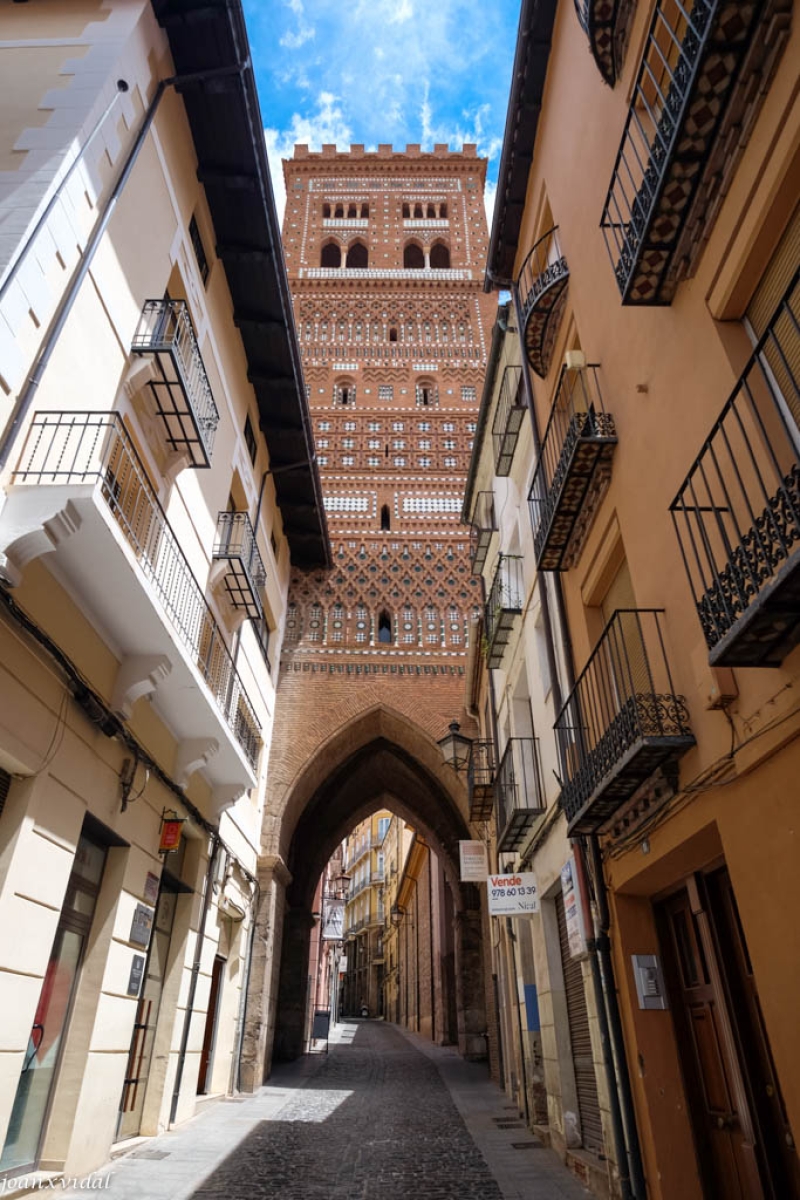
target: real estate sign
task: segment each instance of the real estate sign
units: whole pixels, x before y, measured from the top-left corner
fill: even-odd
[[[487,892],[489,904],[489,915],[494,916],[519,916],[530,915],[539,912],[539,896],[534,873],[523,873],[489,876],[487,880]]]

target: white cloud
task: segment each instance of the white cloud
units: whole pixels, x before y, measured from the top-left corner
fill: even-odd
[[[282,131],[274,128],[266,128],[264,132],[279,220],[282,222],[285,206],[286,196],[282,165],[282,159],[292,157],[295,144],[306,144],[313,150],[319,150],[323,144],[335,144],[341,149],[348,150],[352,140],[352,129],[342,110],[340,98],[330,92],[324,91],[317,96],[315,113],[309,117],[294,112],[288,127]]]
[[[400,3],[393,6],[393,10],[388,19],[389,24],[401,24],[413,18],[414,14],[413,6],[410,0],[400,0]]]
[[[315,27],[304,20],[304,7],[303,0],[285,0],[285,5],[298,17],[298,29],[294,32],[286,32],[279,40],[279,44],[283,47],[289,49],[296,49],[315,37]]]

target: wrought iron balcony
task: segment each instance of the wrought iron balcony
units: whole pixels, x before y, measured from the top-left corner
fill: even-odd
[[[232,606],[238,609],[243,609],[248,617],[257,620],[263,615],[261,593],[266,583],[266,571],[257,545],[255,533],[247,513],[224,511],[218,514],[217,532],[213,553],[214,559],[226,562],[225,585]]]
[[[553,227],[536,242],[524,262],[516,285],[522,314],[523,337],[529,364],[542,379],[548,374],[553,346],[563,313],[569,270],[566,260],[561,250],[557,227]]]
[[[545,809],[545,797],[538,738],[515,738],[508,741],[498,769],[495,784],[495,793],[497,808],[498,852],[510,852],[519,849],[536,820]]]
[[[522,386],[522,371],[520,366],[507,366],[504,371],[492,428],[495,459],[495,474],[502,477],[509,475],[522,423],[527,407]]]
[[[474,741],[472,747],[472,751],[467,776],[470,816],[470,821],[477,822],[490,820],[494,803],[495,762],[494,746],[492,741]]]
[[[55,557],[93,619],[130,655],[164,653],[168,675],[158,687],[159,706],[179,738],[219,740],[221,726],[227,727],[253,772],[260,747],[259,724],[218,625],[118,413],[41,412],[34,415],[13,479],[3,518],[21,530],[68,518],[74,529],[58,548]],[[223,783],[237,777],[237,760],[220,747],[207,767]],[[209,708],[223,720],[209,720]]]
[[[546,429],[529,496],[529,508],[534,536],[537,568],[548,571],[567,570],[577,562],[592,522],[610,480],[611,459],[617,440],[613,417],[604,411],[595,364],[579,370],[564,367]]]
[[[555,723],[563,782],[561,803],[567,818],[569,835],[596,832],[659,766],[678,759],[694,744],[685,699],[675,693],[663,639],[661,610],[617,610],[607,625]]]
[[[603,79],[609,86],[613,87],[619,75],[623,63],[628,31],[633,7],[632,0],[574,0],[579,21],[587,36],[591,52]]]
[[[800,275],[798,271],[683,483],[671,510],[712,666],[778,666],[800,639],[800,366]]]
[[[717,206],[722,175],[730,175],[731,156],[746,139],[741,135],[765,89],[761,73],[771,71],[782,24],[788,23],[789,0],[743,4],[724,3],[720,0],[657,0],[601,221],[606,243],[624,303],[640,305],[670,304],[679,280],[689,272]]]
[[[480,574],[485,564],[489,551],[493,535],[497,532],[493,492],[489,491],[478,492],[472,516],[470,536],[470,551],[473,574]]]
[[[521,556],[499,555],[492,585],[486,606],[485,617],[486,659],[488,668],[497,668],[501,665],[505,651],[522,611],[524,600],[524,593]]]
[[[131,347],[133,354],[151,357],[158,376],[148,384],[159,417],[163,422],[167,443],[178,453],[188,453],[193,467],[209,467],[219,416],[186,303],[182,300],[163,299],[146,301]]]

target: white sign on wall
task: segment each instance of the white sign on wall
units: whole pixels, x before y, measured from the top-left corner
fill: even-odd
[[[484,842],[478,841],[459,841],[460,861],[460,882],[484,882],[488,872],[487,848]]]
[[[565,913],[568,942],[571,957],[577,957],[585,953],[586,945],[581,898],[574,857],[573,855],[562,868],[561,873],[562,891]]]
[[[487,880],[487,892],[489,904],[489,915],[494,916],[518,916],[531,915],[539,912],[539,896],[534,873],[523,873],[489,876]]]

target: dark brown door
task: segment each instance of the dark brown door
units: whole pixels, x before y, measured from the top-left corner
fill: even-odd
[[[226,961],[223,957],[217,956],[214,960],[203,1044],[198,1082],[198,1094],[206,1094],[209,1090],[211,1083],[211,1077],[216,1036],[223,973]]]
[[[764,1131],[754,1099],[754,1085],[766,1090],[766,1082],[761,1081],[760,1057],[765,1052],[771,1064],[763,1021],[754,1025],[749,1004],[758,1002],[752,970],[741,972],[749,961],[727,872],[723,868],[707,877],[696,876],[659,908],[666,974],[705,1196],[712,1200],[791,1200],[800,1195],[782,1163],[774,1158],[777,1138],[782,1135],[773,1115],[768,1115],[769,1145],[764,1141]],[[773,1098],[781,1111],[780,1094],[775,1079]],[[740,996],[733,1007],[729,1001],[732,995]],[[749,990],[750,1001],[740,994]]]
[[[798,1200],[800,1196],[800,1163],[789,1124],[764,1022],[755,979],[740,920],[735,896],[727,870],[723,868],[706,877],[708,900],[724,971],[723,976],[755,1128],[757,1156],[766,1194],[772,1200]]]

